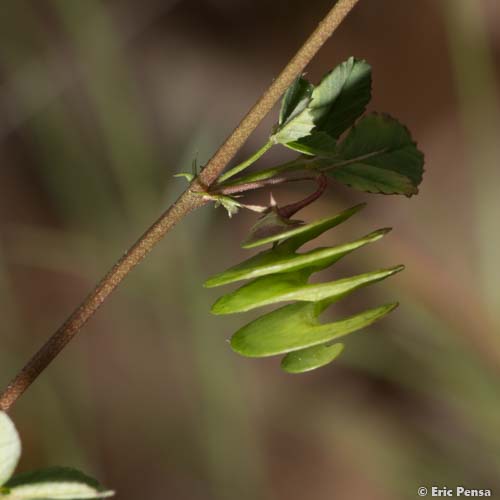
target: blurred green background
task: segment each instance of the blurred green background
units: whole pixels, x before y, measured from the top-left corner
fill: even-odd
[[[387,225],[396,229],[382,242],[356,253],[334,268],[336,277],[405,262],[405,273],[357,294],[334,310],[340,314],[397,299],[402,306],[388,319],[348,339],[345,354],[333,365],[304,376],[282,374],[277,359],[249,360],[234,355],[225,340],[249,317],[211,317],[209,308],[219,292],[201,288],[204,279],[248,255],[239,247],[255,217],[245,212],[229,221],[223,210],[206,207],[183,222],[130,277],[79,336],[18,403],[12,412],[24,440],[22,471],[57,464],[81,467],[118,491],[118,499],[250,500],[395,499],[416,498],[418,486],[490,488],[500,499],[500,274],[498,266],[500,239],[500,5],[497,0],[363,0],[307,70],[313,81],[351,54],[368,60],[374,67],[373,109],[390,113],[408,125],[426,156],[426,173],[419,197],[410,199],[362,194],[339,188],[306,211],[309,219],[330,214],[364,200],[370,203],[364,212],[324,238],[330,245]],[[331,1],[274,0],[3,0],[0,9],[0,309],[1,319],[0,382],[3,386],[63,320],[117,258],[184,188],[185,182],[172,176],[208,159],[330,7]],[[260,147],[277,114],[273,114],[249,140],[240,158]],[[275,189],[278,202],[296,201],[299,187]],[[276,149],[259,164],[269,166],[291,156]]]

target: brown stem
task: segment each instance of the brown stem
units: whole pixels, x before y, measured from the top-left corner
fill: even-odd
[[[324,192],[327,186],[328,182],[326,177],[323,173],[315,178],[318,184],[318,187],[316,191],[304,199],[294,203],[285,206],[278,209],[281,216],[285,218],[289,218],[299,211],[312,203],[318,199]]]
[[[339,0],[312,34],[237,127],[208,163],[199,176],[169,209],[149,228],[101,281],[93,291],[35,355],[14,379],[0,397],[0,410],[5,411],[9,409],[95,313],[107,298],[134,267],[142,260],[173,226],[187,214],[206,203],[197,192],[205,190],[214,183],[251,134],[277,102],[285,91],[302,72],[315,55],[359,0]]]
[[[312,203],[320,197],[326,189],[328,182],[326,176],[322,173],[314,175],[302,176],[298,176],[292,172],[282,176],[229,186],[209,190],[210,195],[233,195],[246,192],[273,186],[279,185],[290,182],[307,181],[317,181],[318,187],[316,191],[304,199],[294,203],[278,209],[279,213],[285,218],[289,218],[297,212]],[[252,206],[244,205],[251,209]],[[264,210],[266,207],[258,207]]]
[[[236,154],[263,119],[271,110],[286,90],[303,71],[307,65],[344,19],[360,0],[339,0],[322,21],[316,29],[265,92],[220,149],[214,155],[201,174],[202,181],[208,186],[213,183]]]
[[[209,191],[212,194],[217,195],[219,194],[228,196],[264,188],[270,186],[274,186],[290,182],[317,180],[317,175],[300,176],[284,175],[266,179],[228,186],[214,189]]]
[[[113,291],[134,267],[139,264],[150,251],[175,224],[190,212],[206,203],[200,195],[187,190],[179,198],[139,239],[119,260],[81,304],[23,368],[3,393],[0,398],[0,410],[7,411],[80,330],[94,314]]]

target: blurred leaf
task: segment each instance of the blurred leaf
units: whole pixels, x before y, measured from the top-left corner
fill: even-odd
[[[66,499],[70,500],[77,499],[87,499],[102,498],[111,496],[115,493],[111,491],[103,491],[98,482],[78,471],[73,469],[57,467],[17,475],[11,478],[21,454],[21,445],[19,436],[13,423],[6,413],[0,411],[0,498],[7,500],[31,500],[40,499],[47,500]]]
[[[21,453],[21,443],[15,425],[6,413],[0,411],[0,486],[2,486],[12,475],[18,463]]]
[[[288,353],[282,360],[281,366],[284,371],[295,374],[307,372],[326,365],[336,359],[342,352],[345,344],[337,343],[332,345],[321,345],[295,351]]]
[[[114,495],[114,491],[104,491],[97,481],[74,469],[57,467],[33,472],[17,475],[4,485],[10,491],[5,496],[5,500],[27,500],[42,499],[46,500],[67,499],[89,499],[110,497]]]
[[[372,114],[361,119],[342,142],[338,146],[336,163],[327,172],[337,180],[350,186],[363,191],[388,194],[403,194],[410,196],[418,192],[418,186],[422,180],[424,159],[422,153],[418,150],[407,129],[396,120],[386,115]]]
[[[195,177],[195,175],[191,173],[183,172],[179,173],[174,175],[175,178],[185,178],[189,183],[192,182]]]

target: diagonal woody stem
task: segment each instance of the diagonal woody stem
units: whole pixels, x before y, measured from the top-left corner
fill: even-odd
[[[206,203],[198,192],[208,189],[218,178],[248,138],[274,106],[286,90],[301,73],[359,0],[339,0],[333,7],[316,29],[286,66],[208,163],[199,176],[179,198],[139,239],[115,265],[66,321],[41,348],[12,381],[0,397],[0,410],[8,411],[17,400],[83,327],[132,269],[140,263],[175,224],[192,211]]]

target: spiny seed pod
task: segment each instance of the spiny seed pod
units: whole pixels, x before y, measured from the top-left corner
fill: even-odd
[[[285,354],[281,364],[282,368],[289,373],[302,373],[325,365],[334,360],[343,350],[343,345],[335,342],[340,338],[365,327],[382,318],[398,306],[396,302],[365,311],[345,319],[325,324],[320,323],[319,316],[329,306],[357,289],[382,280],[402,270],[403,266],[379,270],[325,283],[307,283],[312,274],[324,270],[352,251],[381,239],[391,229],[380,229],[352,242],[336,246],[316,249],[303,253],[296,252],[303,245],[345,221],[365,206],[363,203],[334,216],[304,225],[296,226],[281,233],[247,242],[243,247],[252,248],[271,243],[273,248],[261,252],[247,260],[207,280],[204,287],[215,287],[243,280],[253,280],[238,289],[219,298],[212,307],[212,313],[219,315],[249,311],[255,308],[280,302],[297,301],[262,316],[243,327],[234,334],[231,340],[233,350],[246,357],[263,357]]]

